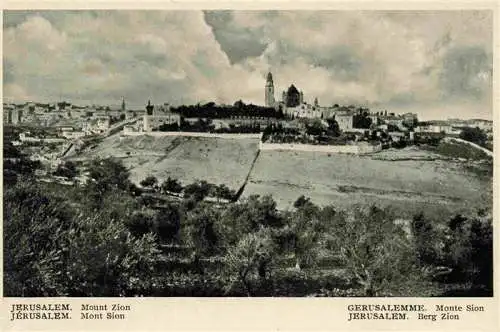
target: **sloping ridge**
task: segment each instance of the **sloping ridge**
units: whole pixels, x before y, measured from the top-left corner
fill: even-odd
[[[460,143],[466,144],[482,151],[486,154],[491,157],[493,157],[493,152],[487,149],[469,141],[464,140],[459,138],[451,137],[447,137],[443,140],[450,142],[449,141],[459,142]]]

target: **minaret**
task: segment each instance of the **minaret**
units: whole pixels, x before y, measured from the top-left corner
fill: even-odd
[[[270,107],[274,107],[275,103],[274,92],[274,85],[273,81],[272,74],[269,72],[267,76],[267,79],[265,87],[265,106]]]

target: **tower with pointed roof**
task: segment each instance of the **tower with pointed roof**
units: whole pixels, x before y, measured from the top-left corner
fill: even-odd
[[[265,106],[270,107],[274,107],[275,103],[274,92],[274,85],[272,75],[269,71],[267,78],[265,88]]]

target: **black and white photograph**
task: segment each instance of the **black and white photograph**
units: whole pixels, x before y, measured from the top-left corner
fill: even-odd
[[[493,297],[493,44],[493,10],[221,10],[100,9],[96,10],[8,10],[3,10],[3,297],[219,297],[332,297],[395,297],[420,298]]]

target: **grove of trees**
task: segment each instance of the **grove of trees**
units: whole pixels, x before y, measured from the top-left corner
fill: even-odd
[[[250,104],[246,104],[240,100],[234,103],[234,105],[226,106],[216,105],[213,101],[202,105],[201,104],[193,105],[183,105],[178,107],[172,108],[172,112],[177,113],[186,118],[204,118],[217,119],[233,117],[234,116],[274,118],[284,118],[284,115],[282,111],[271,107],[266,107]]]
[[[479,145],[485,147],[487,141],[487,137],[486,133],[479,128],[468,127],[464,127],[461,132],[459,136],[460,138],[471,142]]]
[[[488,211],[469,216],[451,216],[443,222],[424,214],[416,215],[413,220],[403,221],[391,209],[372,206],[355,206],[347,210],[339,210],[334,205],[318,207],[305,196],[299,197],[290,211],[279,211],[271,196],[251,196],[231,204],[219,205],[203,199],[213,190],[226,191],[227,187],[210,185],[202,180],[183,187],[177,180],[168,179],[159,186],[161,204],[148,204],[130,181],[128,172],[121,162],[111,159],[93,161],[90,166],[90,181],[84,188],[34,182],[30,172],[18,173],[16,182],[4,183],[4,291],[6,296],[455,296],[492,296],[492,217]],[[162,190],[184,192],[184,198],[169,199],[168,195],[161,196]],[[146,185],[157,185],[159,181],[150,177]]]

